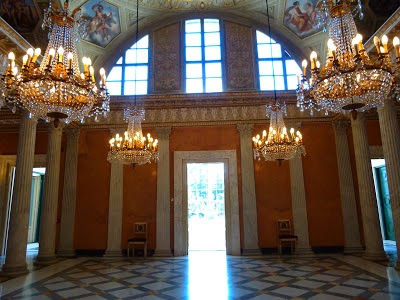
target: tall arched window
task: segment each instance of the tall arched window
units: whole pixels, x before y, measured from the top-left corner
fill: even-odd
[[[128,49],[111,70],[107,77],[107,85],[110,95],[143,95],[148,93],[148,66],[149,58],[148,56],[149,40],[148,34],[142,38],[136,43]]]
[[[185,50],[186,82],[186,93],[192,93],[215,92],[221,92],[223,89],[222,78],[221,47],[220,24],[219,19],[195,19],[185,21]]]
[[[260,90],[274,90],[274,78],[275,80],[275,86],[276,90],[292,90],[297,88],[298,82],[297,76],[301,74],[301,70],[296,62],[285,49],[282,48],[280,44],[263,33],[259,31],[256,32],[257,46],[258,66]]]

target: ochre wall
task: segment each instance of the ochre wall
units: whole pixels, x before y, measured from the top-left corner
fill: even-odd
[[[343,219],[341,210],[340,191],[339,185],[335,138],[333,128],[331,123],[318,123],[303,123],[301,129],[307,154],[303,158],[303,168],[305,188],[307,203],[307,208],[310,244],[314,247],[319,246],[340,246],[344,244],[344,236]]]
[[[344,240],[334,132],[331,123],[304,123],[301,128],[307,153],[302,159],[307,205],[310,243],[312,247],[325,246],[344,246]],[[107,161],[109,130],[83,130],[80,135],[79,146],[75,235],[75,248],[87,250],[104,250],[107,246],[108,214],[110,163]],[[259,247],[264,248],[277,247],[276,225],[275,220],[282,218],[292,218],[289,162],[283,162],[280,167],[276,162],[254,161],[255,185],[257,201],[259,238]],[[121,245],[125,249],[127,240],[132,233],[132,223],[136,221],[147,221],[149,225],[149,249],[156,248],[156,206],[157,184],[157,164],[151,164],[142,166],[124,166],[123,217]],[[236,150],[238,161],[238,182],[241,235],[243,240],[241,183],[240,142],[239,134],[235,125],[215,126],[181,127],[172,128],[170,139],[170,164],[171,184],[170,197],[173,198],[173,160],[175,151]],[[0,133],[0,155],[11,155],[17,153],[18,133]],[[65,165],[66,140],[64,135],[62,143],[61,164],[57,229],[60,223],[63,181],[63,172]],[[370,145],[381,145],[378,121],[368,121],[367,125]],[[47,130],[37,132],[35,154],[44,154],[47,150]],[[359,209],[359,200],[351,131],[349,127],[349,146],[357,203]],[[173,248],[173,205],[171,205],[171,248]],[[267,126],[257,125],[254,129],[254,134],[261,132]],[[359,213],[360,227],[362,224]],[[154,135],[154,129],[149,131]]]

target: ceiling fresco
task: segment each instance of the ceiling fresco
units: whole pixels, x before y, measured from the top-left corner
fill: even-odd
[[[86,21],[86,35],[83,39],[89,42],[102,47],[106,47],[121,31],[120,24],[120,19],[119,14],[118,7],[109,3],[105,1],[94,0],[90,0],[85,3],[80,7],[81,11],[81,15]]]

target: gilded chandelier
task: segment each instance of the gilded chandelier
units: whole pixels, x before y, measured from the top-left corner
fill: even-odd
[[[66,123],[77,121],[84,122],[85,117],[95,116],[95,122],[99,113],[107,117],[109,110],[110,97],[106,88],[106,78],[104,69],[100,69],[100,84],[97,88],[93,69],[90,58],[83,57],[83,73],[80,72],[76,46],[78,31],[85,32],[78,9],[69,14],[68,1],[65,1],[62,10],[54,3],[50,2],[49,7],[45,12],[42,27],[49,27],[50,31],[48,45],[40,64],[36,61],[41,55],[41,49],[29,49],[24,57],[21,71],[19,74],[15,62],[15,55],[11,52],[8,56],[8,67],[0,82],[3,91],[0,103],[5,102],[15,113],[17,106],[29,111],[31,116],[50,121],[54,120],[56,127],[61,118]]]
[[[267,161],[277,161],[280,163],[284,160],[288,160],[299,154],[305,155],[305,148],[303,144],[302,135],[298,130],[295,134],[294,128],[291,128],[289,133],[288,133],[284,123],[283,116],[284,112],[286,115],[286,106],[275,102],[275,103],[266,107],[267,116],[270,118],[270,124],[268,134],[264,129],[262,136],[258,135],[253,137],[254,149],[254,159],[260,160],[262,156]]]
[[[398,39],[395,39],[393,44],[396,50],[397,66],[391,63],[388,52],[388,38],[384,35],[380,41],[376,36],[374,40],[378,53],[377,61],[372,62],[364,49],[361,35],[357,34],[357,29],[351,12],[350,5],[345,0],[330,8],[329,13],[330,19],[328,24],[329,28],[328,55],[325,66],[321,66],[315,51],[310,54],[311,68],[311,78],[307,80],[307,63],[305,59],[302,64],[303,70],[302,78],[297,89],[297,104],[301,110],[308,109],[322,109],[328,112],[341,113],[352,112],[355,116],[357,111],[365,111],[373,107],[382,106],[386,98],[392,89],[398,94],[399,61],[398,44]]]
[[[157,149],[158,143],[158,139],[153,139],[148,132],[147,137],[143,136],[141,125],[141,123],[144,119],[145,113],[144,109],[135,108],[131,109],[129,108],[124,111],[124,119],[128,121],[128,128],[123,137],[118,134],[109,141],[110,145],[110,149],[108,155],[108,162],[118,162],[123,164],[140,165],[148,163],[158,160],[158,153]]]

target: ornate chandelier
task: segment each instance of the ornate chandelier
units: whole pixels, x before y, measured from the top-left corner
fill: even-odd
[[[310,56],[311,66],[311,77],[308,81],[306,75],[307,62],[305,59],[302,64],[303,70],[302,78],[297,89],[297,105],[302,109],[323,109],[327,112],[341,113],[352,112],[355,118],[357,111],[365,111],[371,108],[383,105],[384,101],[393,88],[398,95],[398,88],[399,64],[393,65],[390,60],[388,50],[388,38],[383,36],[381,42],[376,36],[374,40],[378,53],[378,59],[372,63],[363,46],[361,35],[357,34],[357,30],[350,7],[345,0],[329,9],[329,28],[328,55],[325,66],[321,67],[320,63],[317,58],[317,54],[313,51]],[[393,45],[398,49],[396,38]],[[396,55],[399,62],[399,54]]]
[[[95,81],[94,71],[89,58],[83,57],[83,73],[80,72],[76,46],[78,34],[82,34],[86,31],[80,17],[79,9],[75,9],[70,16],[67,0],[61,10],[55,3],[50,2],[49,7],[45,10],[42,28],[49,27],[50,31],[48,45],[40,65],[36,62],[41,53],[40,47],[34,50],[30,48],[24,57],[20,74],[15,63],[15,55],[11,52],[8,56],[8,67],[0,82],[0,87],[3,92],[0,99],[0,104],[4,103],[11,107],[14,113],[18,107],[28,110],[31,116],[43,119],[48,122],[54,120],[56,127],[62,118],[66,124],[75,121],[84,122],[85,117],[95,116],[96,122],[99,114],[108,115],[110,97],[106,88],[106,78],[104,68],[100,69],[100,83],[98,88]]]
[[[118,162],[124,164],[142,165],[154,161],[158,161],[158,153],[157,149],[158,143],[158,139],[153,139],[148,132],[147,137],[143,136],[141,125],[141,123],[144,119],[145,113],[144,109],[135,108],[131,109],[129,108],[124,111],[124,119],[128,121],[128,128],[123,137],[118,134],[109,141],[110,145],[110,149],[108,155],[108,162]]]
[[[301,154],[305,155],[305,148],[303,144],[302,135],[298,130],[295,134],[294,128],[290,128],[290,134],[288,134],[283,118],[283,114],[286,114],[286,104],[281,105],[275,102],[274,104],[266,106],[267,115],[270,119],[270,125],[268,133],[264,129],[262,136],[258,135],[253,137],[254,149],[254,159],[260,160],[262,156],[267,161],[278,161],[280,165],[282,161],[291,159],[297,154]]]

